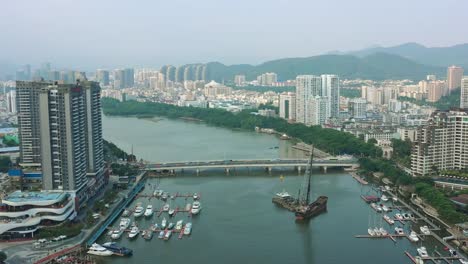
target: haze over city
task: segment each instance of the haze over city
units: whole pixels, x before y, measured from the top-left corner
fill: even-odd
[[[468,35],[464,26],[468,2],[452,0],[446,1],[371,1],[309,1],[305,0],[279,1],[256,0],[222,1],[213,0],[199,1],[156,1],[144,0],[138,1],[42,0],[3,1],[0,19],[0,30],[2,37],[0,44],[0,64],[38,64],[47,60],[58,67],[71,67],[90,70],[100,67],[145,66],[157,67],[167,64],[179,64],[218,61],[227,64],[247,63],[256,64],[272,59],[318,55],[334,50],[347,51],[360,49],[376,45],[391,46],[413,41],[428,46],[448,46],[468,42]]]

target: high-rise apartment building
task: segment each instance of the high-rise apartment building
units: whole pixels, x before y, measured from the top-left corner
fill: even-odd
[[[235,75],[234,81],[236,86],[245,86],[246,82],[246,78],[245,75]]]
[[[306,120],[305,124],[308,125],[321,125],[325,124],[327,119],[330,112],[330,101],[328,97],[324,97],[316,96],[315,98],[311,98],[309,101],[309,110],[306,116]]]
[[[454,89],[455,89],[460,87],[462,76],[463,78],[463,68],[456,66],[449,66],[447,72],[447,86],[450,94]]]
[[[460,104],[460,108],[468,109],[468,76],[464,76],[462,79],[461,84],[461,91]]]
[[[321,96],[328,97],[330,113],[329,112],[328,117],[334,118],[338,118],[339,117],[340,99],[340,88],[339,77],[336,75],[321,75],[322,81],[322,91]]]
[[[21,157],[21,167],[36,167],[42,169],[42,182],[44,190],[65,190],[76,191],[80,201],[84,201],[90,193],[90,188],[99,188],[104,181],[104,165],[100,94],[100,85],[96,82],[81,81],[76,84],[53,84],[49,82],[17,82],[17,91],[18,117]]]
[[[109,71],[101,69],[98,69],[96,73],[96,81],[100,83],[100,85],[104,86],[108,86],[109,84]]]
[[[277,82],[277,74],[272,72],[267,72],[269,73],[260,74],[262,75],[257,76],[257,81],[259,85],[264,86],[270,86],[274,85],[272,84]]]
[[[367,101],[365,99],[361,98],[352,98],[354,99],[350,99],[348,103],[348,110],[351,116],[351,117],[355,118],[360,119],[366,118],[367,105]]]
[[[295,93],[287,92],[289,93],[283,93],[279,95],[279,117],[287,120],[294,121],[295,121],[296,117],[296,97]]]
[[[17,112],[16,97],[16,91],[14,90],[12,90],[8,92],[6,96],[7,108],[8,112],[11,113],[15,113]]]
[[[124,84],[124,88],[130,88],[134,86],[134,69],[132,68],[126,68],[128,69],[124,69],[125,79],[124,77],[125,81]]]
[[[322,79],[320,76],[308,75],[300,75],[296,77],[296,122],[301,123],[307,124],[310,108],[310,100],[317,96],[321,96],[322,90]]]
[[[121,69],[116,69],[113,74],[114,76],[114,82],[113,84],[115,89],[121,89],[125,88],[125,82],[126,84],[125,76],[126,78],[125,71]]]
[[[436,81],[431,81],[427,83],[427,95],[428,93],[427,100],[429,102],[437,102],[444,94],[445,96],[445,91],[446,83],[443,81],[438,81],[434,80]]]
[[[431,174],[437,171],[441,171],[449,169],[464,169],[468,168],[468,110],[452,110],[450,111],[437,111],[432,114],[430,119],[427,124],[418,128],[415,143],[414,141],[411,157],[411,168],[413,176],[423,176]]]

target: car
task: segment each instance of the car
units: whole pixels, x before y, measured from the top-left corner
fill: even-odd
[[[65,235],[61,235],[58,237],[62,240],[66,239],[68,237]]]

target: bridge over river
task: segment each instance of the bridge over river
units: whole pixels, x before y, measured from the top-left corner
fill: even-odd
[[[201,161],[172,162],[168,163],[150,163],[146,164],[144,169],[148,171],[169,171],[173,172],[177,170],[197,170],[195,171],[210,169],[225,169],[228,173],[230,169],[241,168],[264,168],[270,172],[273,168],[293,168],[299,171],[299,172],[308,165],[309,159],[260,159],[256,160],[252,159],[248,160],[244,159],[242,160],[223,160]],[[359,165],[357,159],[353,158],[347,158],[337,157],[339,158],[318,159],[314,159],[312,166],[322,168],[325,172],[329,167],[347,168]]]

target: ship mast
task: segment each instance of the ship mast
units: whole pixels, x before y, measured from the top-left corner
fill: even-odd
[[[311,187],[310,185],[312,173],[312,167],[314,150],[314,146],[313,145],[311,151],[310,156],[309,163],[306,169],[306,172],[304,176],[302,197],[300,202],[304,205],[308,205],[310,201],[310,197]]]

